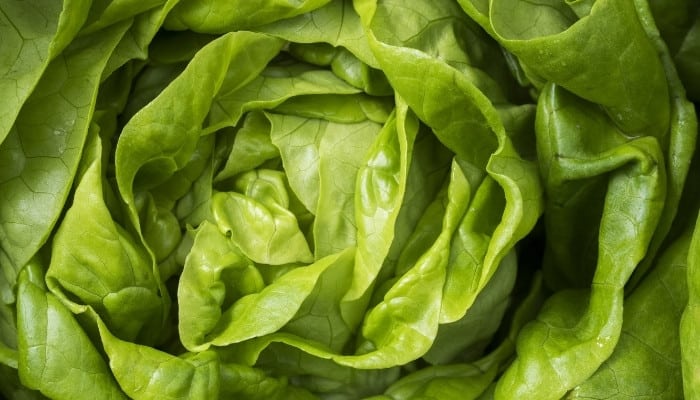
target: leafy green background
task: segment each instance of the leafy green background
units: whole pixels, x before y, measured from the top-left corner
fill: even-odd
[[[700,98],[700,5],[694,0],[431,0],[325,0],[248,2],[236,0],[83,0],[43,1],[0,0],[0,394],[9,399],[356,399],[379,400],[458,399],[553,399],[700,398],[700,264],[700,242],[696,105]]]

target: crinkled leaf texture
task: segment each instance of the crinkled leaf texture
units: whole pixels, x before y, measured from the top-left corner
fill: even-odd
[[[700,171],[696,152],[700,7],[695,0],[297,0],[94,0],[36,1],[0,0],[0,397],[15,399],[329,399],[333,400],[691,398],[699,396],[698,215]]]

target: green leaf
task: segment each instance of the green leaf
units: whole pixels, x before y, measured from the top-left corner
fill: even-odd
[[[3,50],[0,60],[0,110],[0,144],[5,140],[21,109],[39,82],[52,60],[58,56],[72,41],[85,21],[91,2],[87,0],[68,0],[64,2],[48,1],[28,2],[12,0],[6,0],[0,3],[0,37],[3,37]]]
[[[482,371],[471,365],[458,365],[429,367],[412,374],[392,385],[385,395],[387,400],[450,399],[475,399],[484,392],[496,375],[497,370],[493,368],[488,371]]]
[[[140,70],[132,83],[129,88],[131,92],[127,96],[127,100],[122,113],[120,117],[127,121],[139,110],[151,101],[175,78],[181,73],[184,67],[180,62],[176,64],[172,64],[152,66],[147,66]]]
[[[16,369],[4,365],[0,365],[0,395],[2,395],[9,399],[18,400],[46,400],[47,398],[38,391],[28,388],[21,383]]]
[[[396,230],[396,225],[405,195],[409,171],[412,160],[414,144],[419,130],[419,121],[409,111],[407,105],[399,97],[395,112],[385,124],[368,151],[366,160],[360,168],[357,176],[355,198],[355,223],[358,230],[356,260],[350,287],[344,297],[341,307],[345,320],[352,327],[356,326],[367,304],[369,290],[373,288],[384,264],[384,261],[389,254]]]
[[[668,84],[670,99],[670,118],[668,147],[664,149],[667,175],[667,194],[660,222],[645,259],[629,282],[634,286],[639,278],[646,273],[670,230],[672,222],[676,215],[689,170],[693,155],[690,149],[695,148],[698,132],[698,123],[694,105],[688,100],[666,44],[660,37],[660,33],[653,22],[650,7],[644,2],[637,2],[637,11],[648,35],[654,42],[663,63]]]
[[[478,57],[470,58],[468,51],[451,42],[443,43],[432,40],[432,32],[472,29],[467,21],[455,17],[456,5],[448,2],[416,3],[409,7],[394,7],[391,1],[384,2],[364,1],[361,15],[366,26],[371,47],[393,87],[424,122],[431,127],[437,138],[455,153],[473,192],[486,174],[496,183],[485,197],[480,197],[472,215],[479,215],[478,219],[465,222],[470,226],[464,231],[475,230],[473,242],[466,246],[483,247],[477,257],[477,266],[483,263],[483,270],[475,274],[478,278],[472,292],[456,315],[446,317],[443,322],[459,319],[496,269],[501,260],[518,240],[532,228],[541,211],[541,189],[534,164],[519,154],[522,149],[513,147],[520,132],[514,129],[513,118],[495,108],[489,97],[504,101],[490,85],[492,78],[480,71]],[[398,20],[413,21],[395,26]],[[476,46],[472,53],[480,54]],[[484,238],[484,234],[491,236],[491,240]],[[499,206],[504,199],[506,205]]]
[[[262,165],[267,161],[279,157],[279,151],[273,144],[271,140],[270,133],[271,126],[269,121],[263,113],[253,111],[246,114],[240,127],[235,133],[230,152],[223,167],[217,174],[215,180],[220,181],[233,177],[241,173],[252,170]]]
[[[72,203],[67,212],[53,239],[52,259],[46,275],[47,287],[67,304],[79,306],[87,305],[96,310],[116,334],[126,340],[145,340],[151,344],[157,338],[170,302],[159,293],[160,284],[153,271],[149,254],[143,246],[125,228],[114,222],[103,196],[103,179],[101,162],[101,149],[97,138],[92,139],[92,159],[88,159],[88,167],[77,186]]]
[[[277,171],[267,170],[255,170],[241,175],[236,182],[236,189],[241,192],[223,192],[215,193],[212,198],[212,214],[217,226],[248,258],[257,263],[275,265],[294,263],[310,263],[314,258],[304,236],[299,227],[296,217],[289,209],[289,197],[282,174]]]
[[[291,383],[307,390],[321,398],[355,399],[364,398],[382,392],[402,374],[399,367],[384,369],[359,369],[339,365],[331,360],[321,358],[305,353],[297,348],[277,344],[273,344],[261,354],[257,364],[271,375],[282,375],[288,378]]]
[[[470,287],[460,293],[467,299],[475,298],[469,306],[459,312],[467,311],[461,318],[447,323],[443,320],[439,328],[438,333],[430,349],[422,358],[433,364],[447,364],[452,362],[456,359],[466,362],[471,361],[481,356],[501,324],[506,311],[512,300],[511,295],[514,287],[517,270],[517,261],[514,251],[505,257],[488,282],[480,292]],[[448,270],[442,303],[443,307],[442,312],[444,317],[446,310],[454,304],[461,306],[463,302],[450,290],[461,284],[460,276],[449,271],[455,268],[453,260],[448,265]],[[456,237],[460,234],[458,230]],[[453,245],[453,249],[458,246]]]
[[[518,357],[498,382],[494,398],[512,397],[559,398],[589,377],[612,353],[619,338],[623,319],[623,289],[630,276],[645,254],[660,217],[666,192],[666,176],[659,142],[654,137],[628,138],[600,110],[556,85],[547,85],[540,98],[538,113],[537,130],[545,184],[550,195],[545,214],[549,232],[567,231],[580,223],[598,230],[597,257],[593,266],[594,273],[587,289],[575,291],[561,291],[548,300],[537,319],[520,333],[517,346]],[[556,219],[556,213],[548,211],[569,207],[569,199],[580,195],[581,188],[573,185],[575,181],[598,177],[604,178],[602,216],[585,221],[586,216],[569,214],[567,218],[580,221],[563,226],[565,219]],[[580,244],[571,242],[569,257]],[[563,246],[565,242],[550,242],[547,247]],[[555,261],[553,268],[568,268]],[[534,373],[538,375],[536,382],[529,378]],[[587,186],[600,191],[600,186]]]
[[[120,0],[114,1],[94,0],[90,10],[86,25],[80,34],[89,34],[137,15],[159,6],[166,2],[163,0],[148,0],[144,1],[134,0]]]
[[[598,0],[585,12],[572,6],[565,2],[547,1],[534,3],[515,0],[495,0],[490,3],[489,18],[497,40],[509,51],[518,57],[523,66],[539,80],[551,81],[585,99],[602,106],[614,122],[626,133],[631,135],[652,134],[665,142],[668,128],[669,100],[664,70],[653,43],[648,37],[637,15],[634,2],[620,2],[613,0]]]
[[[358,170],[365,160],[369,147],[380,130],[382,126],[369,120],[350,124],[342,124],[320,119],[315,119],[284,115],[268,114],[272,127],[272,142],[279,148],[291,188],[309,211],[316,215],[314,226],[314,254],[317,259],[355,245],[356,241],[356,228],[354,224],[355,206],[354,201],[355,183]]]
[[[368,120],[379,123],[386,122],[394,106],[392,97],[376,97],[360,93],[348,95],[326,94],[309,95],[294,97],[275,107],[273,111],[280,114],[301,116],[311,118],[325,119],[333,122],[344,123],[354,123]]]
[[[700,12],[696,12],[696,16],[692,26],[685,36],[680,48],[674,57],[678,72],[688,93],[688,97],[696,102],[700,100],[700,79],[698,76],[698,54],[700,54]]]
[[[658,27],[659,32],[662,39],[667,44],[669,53],[673,55],[677,53],[690,29],[700,10],[697,3],[685,0],[678,3],[673,6],[663,1],[655,0],[651,0],[647,2],[650,10],[653,15],[653,19]]]
[[[247,84],[234,90],[224,92],[217,96],[208,119],[208,131],[215,131],[226,126],[235,126],[243,114],[249,110],[271,109],[294,97],[316,94],[356,94],[359,90],[347,84],[330,72],[318,69],[306,64],[294,62],[292,63],[270,65]],[[349,97],[343,97],[348,101],[353,100]]]
[[[283,19],[257,28],[262,31],[294,43],[326,43],[334,47],[343,47],[364,63],[376,69],[377,63],[365,37],[360,19],[351,0],[336,0],[334,1],[324,1],[325,5],[314,10],[297,16],[293,18]]]
[[[153,8],[147,9],[145,12],[137,13],[143,9],[139,7],[151,5],[153,0],[148,0],[145,2],[138,2],[136,7],[130,7],[136,3],[129,0],[124,0],[128,4],[124,4],[129,10],[123,14],[119,14],[119,8],[124,3],[118,2],[110,2],[108,9],[113,5],[117,14],[113,16],[120,19],[132,20],[130,28],[124,35],[122,39],[112,53],[106,68],[106,74],[109,74],[121,67],[128,62],[135,59],[143,60],[147,58],[149,44],[161,27],[166,16],[179,0],[168,0]],[[105,20],[99,19],[86,30],[91,32],[102,27],[103,22],[110,23],[110,18],[106,18]],[[93,33],[100,34],[100,29]]]
[[[183,73],[170,84],[160,95],[134,116],[124,128],[116,148],[116,175],[120,193],[129,208],[131,221],[138,229],[140,225],[135,204],[135,193],[152,188],[168,179],[189,161],[200,137],[202,123],[210,109],[213,99],[222,87],[230,90],[241,86],[250,81],[279,50],[281,41],[264,35],[248,32],[238,32],[225,35],[204,47],[193,59]],[[193,100],[186,103],[177,100],[184,96]],[[264,52],[251,50],[263,48]],[[160,146],[151,146],[156,141]]]
[[[625,300],[623,322],[621,335],[613,353],[591,377],[571,391],[566,397],[573,399],[619,399],[647,397],[661,399],[676,399],[684,397],[681,370],[681,357],[679,335],[679,326],[683,310],[688,300],[686,264],[691,237],[688,233],[666,247],[653,269]],[[646,368],[638,368],[642,364]]]
[[[222,391],[219,398],[232,398],[248,400],[284,399],[295,400],[313,400],[318,398],[304,390],[291,385],[286,377],[277,378],[270,376],[263,371],[259,369],[241,365],[228,363],[221,364],[221,381]]]
[[[367,342],[360,351],[369,353],[357,356],[358,360],[348,359],[356,367],[371,367],[378,368],[404,364],[425,354],[436,337],[442,302],[442,295],[450,249],[451,239],[465,213],[470,201],[469,183],[459,167],[453,162],[449,185],[443,199],[437,199],[446,204],[440,233],[425,253],[418,258],[413,266],[397,280],[387,292],[382,301],[367,313],[363,326],[363,336]],[[406,347],[406,343],[411,343],[411,347]]]
[[[330,0],[305,0],[292,2],[279,0],[266,0],[254,4],[246,1],[194,0],[183,0],[170,14],[166,22],[166,28],[173,30],[183,30],[188,29],[199,32],[216,33],[223,33],[254,28],[264,24],[292,17],[313,10],[326,4]]]
[[[109,29],[98,37],[82,37],[74,42],[48,66],[36,88],[20,112],[9,135],[0,145],[0,253],[0,262],[17,272],[38,250],[48,238],[63,208],[76,172],[87,135],[97,96],[97,91],[107,59],[128,26],[123,24]],[[3,298],[7,300],[11,295],[3,291]],[[9,276],[9,282],[14,282],[15,277]]]
[[[215,163],[217,162],[215,153],[207,158],[203,157],[205,152],[196,151],[193,156],[190,164],[176,174],[173,178],[176,177],[183,180],[180,186],[185,186],[190,189],[183,195],[178,200],[174,207],[174,211],[175,215],[182,226],[199,226],[203,221],[208,220],[213,221],[211,214],[211,202],[213,190],[214,174]],[[214,140],[207,140],[207,136],[199,140],[201,144],[210,151],[214,150]],[[215,139],[212,135],[209,139]],[[200,173],[198,177],[194,175]]]
[[[107,399],[125,399],[126,397],[114,380],[106,363],[89,337],[68,309],[54,296],[36,282],[37,278],[41,279],[41,272],[31,266],[31,271],[25,270],[20,276],[17,296],[19,357],[19,371],[21,380],[24,385],[38,390],[50,398],[57,399],[93,399],[97,397]]]
[[[208,348],[211,344],[221,346],[240,342],[277,331],[292,319],[317,284],[320,275],[329,269],[346,269],[352,259],[352,251],[347,251],[324,258],[310,265],[293,268],[265,286],[259,269],[243,255],[233,242],[213,225],[205,222],[198,230],[192,250],[187,258],[178,289],[180,335],[184,345],[194,352]]]
[[[697,330],[700,325],[700,278],[700,265],[698,257],[700,254],[700,226],[696,217],[688,252],[687,263],[687,283],[688,299],[680,320],[680,342],[682,369],[684,395],[688,398],[697,398],[700,394],[700,369],[696,361],[700,355],[700,348],[697,342]]]
[[[97,323],[104,348],[108,358],[112,372],[126,394],[131,398],[138,400],[163,399],[185,399],[199,398],[203,399],[218,398],[220,386],[219,360],[215,353],[207,351],[194,354],[184,354],[179,357],[158,350],[154,348],[120,340],[111,334],[97,316],[93,316]]]

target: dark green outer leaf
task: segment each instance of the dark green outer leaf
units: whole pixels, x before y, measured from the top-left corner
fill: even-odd
[[[566,398],[577,399],[627,399],[642,398],[665,399],[669,400],[683,398],[679,333],[679,324],[683,310],[688,300],[686,265],[691,236],[689,231],[666,248],[647,276],[625,300],[625,305],[621,337],[614,351],[598,371],[568,394]]]
[[[694,104],[687,99],[686,93],[668,49],[655,25],[650,8],[646,2],[640,0],[635,3],[640,20],[648,36],[653,42],[659,53],[665,71],[671,103],[667,150],[662,147],[665,152],[665,163],[667,174],[667,194],[660,221],[648,250],[646,257],[630,279],[630,287],[634,287],[639,279],[646,273],[657,254],[670,229],[677,212],[688,174],[692,157],[696,147],[698,132],[698,122]]]
[[[668,50],[671,55],[677,54],[689,30],[697,18],[700,11],[700,3],[692,0],[683,0],[672,3],[661,0],[648,0],[648,5],[656,25],[664,42],[668,45]]]
[[[6,399],[21,400],[46,400],[47,398],[38,391],[30,389],[23,385],[20,381],[17,370],[4,365],[0,365],[0,396],[5,396]]]
[[[47,239],[63,208],[76,172],[91,120],[99,86],[107,59],[129,25],[122,24],[111,28],[98,37],[82,37],[76,41],[49,65],[32,96],[23,107],[7,139],[0,145],[0,261],[6,274],[13,269],[17,271],[34,255]],[[6,302],[13,297],[3,289],[2,296]],[[15,278],[10,276],[7,281],[12,283]]]
[[[694,22],[684,39],[678,52],[675,54],[674,59],[681,79],[688,93],[688,97],[696,102],[700,101],[700,65],[700,9],[696,14]]]
[[[126,397],[119,388],[98,350],[67,308],[54,296],[46,291],[41,282],[43,273],[35,265],[30,265],[20,274],[18,294],[19,372],[23,385],[39,390],[50,398],[61,400],[104,398],[102,399],[125,399]]]
[[[112,1],[100,0],[94,0],[85,26],[82,30],[80,34],[93,34],[100,30],[129,18],[132,18],[149,10],[160,6],[167,1],[163,0],[116,0]]]
[[[495,393],[495,399],[516,397],[520,398],[557,399],[586,379],[610,356],[619,338],[622,322],[623,288],[630,276],[645,254],[660,217],[666,190],[666,176],[659,142],[653,137],[629,139],[615,132],[617,128],[598,110],[599,115],[585,107],[586,102],[563,89],[551,84],[544,89],[540,98],[536,128],[542,163],[548,165],[544,172],[545,185],[551,195],[549,207],[565,205],[570,193],[563,189],[570,182],[606,174],[607,184],[599,229],[598,254],[590,290],[559,292],[548,301],[536,321],[524,328],[518,339],[518,357],[499,381]],[[531,374],[537,374],[538,380],[530,379]],[[564,222],[554,220],[552,224]]]
[[[16,315],[16,308],[14,304],[7,304],[3,301],[0,301],[0,364],[17,369],[17,338]]]
[[[68,0],[64,2],[50,1],[35,1],[31,2],[12,0],[3,0],[0,4],[0,36],[3,42],[3,47],[0,53],[0,144],[4,141],[24,104],[41,78],[49,64],[74,38],[85,21],[90,7],[91,0]]]
[[[162,27],[163,21],[170,10],[177,4],[179,0],[167,0],[159,6],[149,9],[144,12],[133,16],[131,26],[113,52],[109,60],[106,69],[105,76],[113,72],[124,65],[129,61],[134,59],[143,60],[147,59],[148,53],[148,47],[159,29]],[[130,12],[134,12],[140,8],[130,10]],[[101,34],[99,30],[93,34]]]
[[[541,80],[550,81],[560,85],[583,98],[603,106],[609,115],[624,132],[632,135],[649,134],[660,138],[665,146],[668,128],[669,106],[668,90],[663,65],[657,54],[657,50],[640,23],[633,1],[602,0],[596,1],[588,14],[578,19],[564,2],[545,2],[541,4],[514,0],[493,0],[490,5],[489,20],[498,41],[508,50],[517,56],[522,64]]]
[[[680,340],[684,394],[689,399],[700,399],[700,365],[697,361],[700,357],[700,347],[698,339],[698,332],[700,332],[700,216],[695,221],[695,225],[688,254],[687,267],[688,302],[683,312],[680,324]]]

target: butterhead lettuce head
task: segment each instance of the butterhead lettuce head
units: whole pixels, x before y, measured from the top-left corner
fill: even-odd
[[[9,399],[242,399],[364,399],[371,400],[700,398],[700,227],[695,222],[700,201],[695,147],[698,130],[695,102],[700,99],[700,6],[695,0],[429,0],[139,0],[0,0],[0,394]]]

